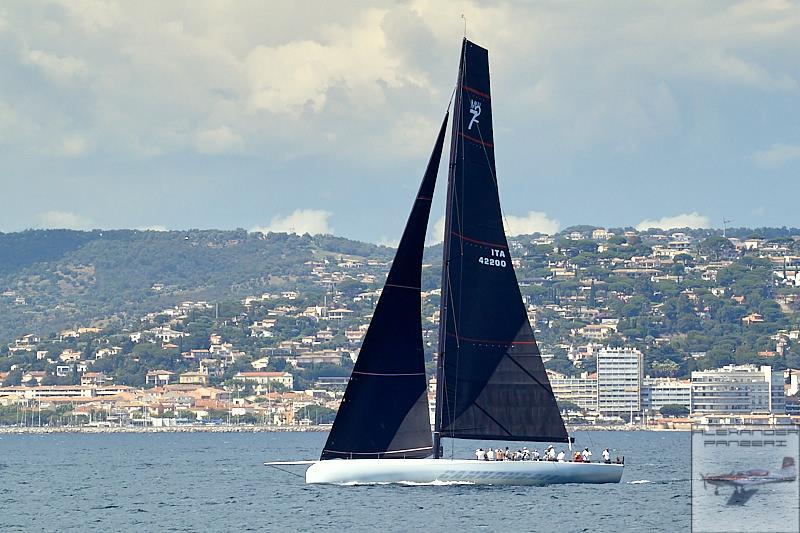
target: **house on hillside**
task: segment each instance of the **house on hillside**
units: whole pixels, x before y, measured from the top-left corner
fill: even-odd
[[[174,373],[169,371],[163,370],[152,370],[146,373],[146,385],[162,386],[170,384],[174,379]]]
[[[102,386],[107,382],[109,378],[102,372],[85,372],[81,377],[81,386]]]
[[[752,313],[740,319],[744,325],[748,325],[758,323],[763,323],[764,319],[762,315],[758,313]]]
[[[83,355],[81,351],[72,349],[64,349],[59,356],[60,360],[65,363],[70,363],[80,361]]]
[[[157,327],[150,330],[149,329],[149,333],[152,333],[155,338],[163,343],[170,343],[175,340],[188,336],[189,334],[185,332],[181,332],[173,330],[168,327]]]
[[[179,375],[179,384],[189,384],[207,386],[209,383],[209,375],[205,373],[199,372],[186,372]]]
[[[269,357],[263,357],[255,360],[250,363],[254,370],[261,371],[268,367],[270,359]]]
[[[239,372],[234,375],[234,379],[255,384],[257,391],[267,390],[270,385],[275,383],[280,384],[291,390],[293,387],[293,375],[288,372],[274,372],[254,371],[252,372]]]
[[[28,371],[22,375],[21,380],[21,384],[26,384],[34,379],[38,385],[42,385],[42,380],[47,376],[47,373],[43,371]]]

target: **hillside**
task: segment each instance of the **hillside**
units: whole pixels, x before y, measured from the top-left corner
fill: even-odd
[[[46,335],[67,327],[126,320],[186,300],[229,300],[280,286],[300,271],[304,262],[330,254],[389,259],[392,252],[386,248],[330,236],[302,236],[282,234],[254,234],[241,230],[230,231],[200,230],[162,232],[129,230],[95,231],[87,232],[64,230],[33,230],[18,233],[0,234],[0,343],[6,343],[16,336],[32,331]]]
[[[85,364],[112,376],[116,383],[141,386],[148,370],[159,368],[182,372],[198,370],[191,350],[209,350],[215,337],[233,354],[217,380],[224,380],[265,355],[271,356],[267,369],[285,371],[286,357],[313,351],[334,359],[302,370],[293,366],[297,386],[309,386],[318,375],[335,376],[346,374],[359,347],[393,253],[389,248],[328,236],[250,234],[243,230],[167,232],[122,230],[118,231],[31,231],[0,236],[0,370],[56,372],[58,363],[116,347],[118,354]],[[549,369],[571,376],[595,371],[595,351],[602,345],[631,347],[642,351],[646,374],[660,377],[686,377],[694,370],[733,364],[768,364],[777,369],[800,368],[800,230],[793,228],[729,229],[725,238],[716,230],[644,231],[578,225],[551,236],[520,236],[510,239],[511,253],[528,313]],[[426,248],[422,284],[423,339],[430,369],[437,344],[441,246]],[[167,326],[170,339],[158,338]]]

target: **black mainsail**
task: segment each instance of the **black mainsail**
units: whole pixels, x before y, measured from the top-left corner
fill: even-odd
[[[421,277],[423,253],[431,204],[443,146],[448,116],[446,115],[441,127],[421,185],[381,295],[376,307],[333,426],[321,455],[321,460],[340,458],[422,458],[432,454],[432,448],[421,322]]]
[[[465,39],[463,43],[453,120],[445,229],[437,378],[436,430],[437,458],[440,453],[438,437],[564,442],[569,439],[544,368],[519,290],[504,229],[496,179],[488,58],[487,50]]]

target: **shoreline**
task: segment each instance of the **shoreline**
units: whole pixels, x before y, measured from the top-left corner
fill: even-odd
[[[287,426],[258,426],[236,425],[204,426],[188,425],[184,426],[144,427],[112,427],[76,426],[40,427],[36,426],[30,427],[0,427],[0,435],[41,434],[64,433],[99,434],[118,433],[257,433],[288,432],[322,432],[329,431],[330,426],[307,426],[303,427]]]
[[[36,435],[60,433],[101,434],[118,433],[134,434],[155,433],[280,433],[313,432],[326,432],[330,430],[330,426],[276,426],[232,425],[206,426],[200,425],[187,425],[183,426],[147,427],[111,427],[75,426],[41,427],[37,426],[27,427],[16,427],[10,426],[0,427],[0,435]],[[665,431],[670,432],[691,431],[688,429],[623,427],[613,426],[576,426],[570,428],[571,432],[596,431]]]

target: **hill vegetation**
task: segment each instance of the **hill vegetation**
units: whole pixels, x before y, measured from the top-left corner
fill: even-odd
[[[210,338],[216,334],[237,353],[216,381],[228,381],[236,372],[252,369],[251,364],[269,355],[268,370],[293,372],[296,388],[311,387],[318,376],[347,376],[364,330],[377,300],[393,251],[388,248],[330,236],[249,233],[243,230],[167,232],[125,230],[84,232],[56,230],[0,234],[0,372],[15,369],[7,381],[18,382],[25,370],[47,370],[48,380],[77,381],[78,375],[53,376],[57,359],[71,349],[91,361],[100,349],[117,345],[119,354],[98,358],[91,368],[114,377],[115,383],[142,386],[148,370],[195,371],[199,362],[185,354],[211,348]],[[800,368],[800,230],[781,228],[728,230],[727,238],[712,230],[634,232],[623,229],[596,232],[594,226],[580,226],[552,236],[519,236],[510,240],[517,276],[542,353],[550,356],[547,367],[570,376],[595,371],[595,357],[580,355],[603,345],[634,347],[644,353],[645,373],[655,377],[688,377],[692,370],[747,363],[768,364],[777,369]],[[429,371],[437,344],[441,245],[426,249],[423,273],[423,334]],[[341,356],[341,362],[292,367],[286,358],[310,350],[329,350]],[[101,331],[71,339],[59,339],[59,330],[91,326]],[[171,342],[152,338],[162,325],[187,334]],[[24,333],[42,337],[33,347],[15,351],[13,345]],[[169,309],[187,300],[196,304],[178,320]],[[150,336],[146,343],[132,340],[138,331]],[[344,308],[346,315],[332,320],[328,314]]]
[[[199,230],[162,232],[129,230],[95,231],[87,232],[64,230],[33,230],[18,233],[0,234],[0,343],[6,343],[17,336],[32,331],[46,335],[68,327],[130,321],[133,317],[187,300],[230,300],[289,283],[307,260],[331,254],[389,259],[392,251],[383,247],[331,236],[302,236],[271,233],[267,235],[249,233],[244,230],[227,231]]]

